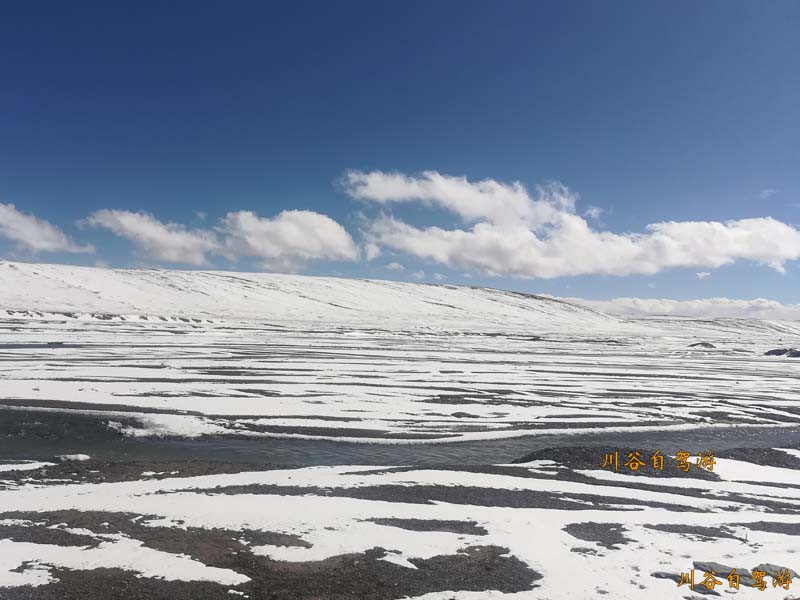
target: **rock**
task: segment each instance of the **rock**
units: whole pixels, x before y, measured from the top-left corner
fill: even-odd
[[[779,348],[765,352],[765,356],[784,356],[791,357],[795,358],[800,357],[800,350],[795,349],[791,348]]]
[[[727,587],[727,577],[734,568],[732,567],[713,562],[703,562],[695,561],[693,564],[697,576],[697,571],[704,573],[712,570],[716,572],[716,578],[724,581]],[[746,587],[751,586],[754,581],[751,574],[751,569],[736,567],[736,572],[740,577],[740,584]]]
[[[479,418],[479,416],[477,415],[472,414],[460,411],[451,414],[452,417],[461,418]]]
[[[699,563],[695,563],[695,586],[693,592],[702,595],[719,596],[720,594],[716,591],[707,589],[699,583],[704,579],[702,573],[697,573],[698,570],[696,566]],[[672,573],[660,571],[651,573],[651,577],[662,579],[669,579],[680,583],[680,575]],[[722,578],[725,586],[727,586],[727,582]],[[718,572],[717,574],[717,579],[720,579]],[[707,563],[711,565],[715,563]],[[729,574],[730,570],[727,571]],[[686,588],[688,591],[688,586]]]
[[[777,565],[769,563],[763,563],[758,566],[758,570],[767,572],[767,578],[772,578],[773,574],[780,571],[787,570],[793,580],[800,577],[795,571],[787,567]]]
[[[91,456],[84,454],[66,454],[64,455],[57,455],[56,457],[59,461],[64,462],[81,462],[91,460]]]

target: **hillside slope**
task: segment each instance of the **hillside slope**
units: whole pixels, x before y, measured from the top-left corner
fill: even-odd
[[[209,318],[305,321],[333,324],[354,324],[374,326],[409,327],[504,328],[568,331],[604,331],[632,328],[630,324],[592,309],[555,299],[484,288],[418,284],[373,280],[358,280],[277,274],[206,271],[132,270],[90,268],[59,265],[0,262],[0,310],[32,310],[49,312],[101,313]]]

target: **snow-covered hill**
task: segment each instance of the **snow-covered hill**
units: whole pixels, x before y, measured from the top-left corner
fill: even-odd
[[[256,319],[264,321],[297,321],[397,328],[440,327],[479,330],[509,328],[531,331],[589,331],[632,330],[634,326],[590,308],[555,299],[484,288],[418,284],[373,280],[358,280],[275,274],[197,271],[137,270],[104,269],[59,265],[0,262],[0,310],[59,312],[90,314],[141,315],[222,319]]]

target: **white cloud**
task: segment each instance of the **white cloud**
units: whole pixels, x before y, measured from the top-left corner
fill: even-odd
[[[392,262],[385,265],[385,268],[389,270],[396,271],[402,271],[406,268],[403,265],[397,262]]]
[[[567,298],[567,300],[582,304],[610,314],[634,316],[648,316],[665,315],[704,318],[753,318],[783,320],[800,320],[800,304],[783,304],[779,302],[762,298],[750,300],[738,300],[726,298],[713,298],[684,301],[665,299],[620,298],[604,301]]]
[[[767,188],[760,191],[759,196],[762,199],[767,199],[774,196],[779,193],[779,190],[772,188]]]
[[[272,218],[263,218],[250,211],[229,212],[220,222],[218,229],[224,237],[225,254],[231,258],[247,256],[261,258],[265,268],[294,271],[310,260],[356,260],[359,255],[358,249],[350,235],[339,223],[324,215],[310,211],[288,210]]]
[[[381,253],[381,249],[379,245],[371,242],[366,242],[364,245],[364,253],[367,259],[367,260],[371,261],[379,257]]]
[[[378,171],[368,173],[352,170],[346,173],[343,182],[344,189],[351,197],[386,204],[401,202],[417,202],[446,209],[458,215],[466,222],[486,221],[497,224],[513,224],[521,222],[533,226],[551,224],[561,210],[573,210],[576,198],[561,184],[553,183],[537,188],[543,201],[533,203],[525,187],[519,182],[508,185],[492,180],[470,182],[464,177],[450,177],[431,171],[424,172],[417,178],[398,173],[389,173]]]
[[[47,221],[40,219],[33,215],[21,212],[12,204],[6,204],[0,203],[0,237],[16,242],[20,248],[34,253],[47,252],[94,253],[94,248],[90,245],[79,245],[75,243],[60,229]]]
[[[697,278],[701,280],[702,280],[710,276],[711,273],[709,272],[697,272],[696,275]]]
[[[352,197],[384,204],[396,202],[418,202],[452,211],[468,226],[463,228],[417,227],[385,214],[366,224],[363,229],[367,244],[374,248],[386,248],[452,267],[466,267],[491,275],[545,278],[591,274],[654,274],[668,268],[717,268],[743,259],[767,265],[782,272],[786,262],[800,258],[800,230],[770,217],[721,222],[661,222],[648,225],[644,233],[617,233],[595,230],[575,210],[577,197],[558,182],[537,188],[536,196],[531,196],[521,183],[504,184],[491,180],[471,182],[462,177],[451,177],[428,171],[417,177],[397,173],[349,171],[345,176],[344,188]]]
[[[201,266],[208,264],[208,254],[220,247],[216,236],[213,232],[202,230],[190,230],[182,225],[173,223],[163,223],[147,213],[104,209],[93,213],[84,221],[86,225],[108,229],[116,235],[127,239],[132,242],[143,255],[152,260]]]
[[[427,276],[423,270],[419,270],[411,274],[416,279],[423,279]]]
[[[181,224],[165,223],[146,213],[117,210],[99,210],[83,221],[86,225],[105,228],[131,241],[144,256],[155,261],[202,266],[207,265],[211,254],[221,255],[231,260],[247,257],[260,258],[266,269],[292,271],[301,268],[308,261],[321,259],[338,260],[355,260],[358,256],[358,249],[349,234],[336,222],[324,215],[308,211],[285,211],[272,218],[263,218],[250,211],[231,212],[221,219],[214,229],[190,229]]]
[[[445,278],[446,280],[446,275],[445,275],[441,273],[435,273],[434,272],[433,277],[436,281],[443,281]]]

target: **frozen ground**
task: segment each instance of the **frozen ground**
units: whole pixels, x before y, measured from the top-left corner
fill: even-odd
[[[734,567],[743,574],[762,564],[768,572],[765,597],[800,597],[800,580],[785,590],[771,585],[773,571],[798,568],[800,518],[800,359],[763,354],[774,347],[800,347],[800,324],[742,320],[620,319],[553,299],[479,289],[252,274],[105,270],[0,262],[0,599],[112,598],[601,598],[679,598],[712,595],[756,596],[745,577],[738,593],[728,589],[726,575]],[[604,454],[615,449],[667,455],[665,473],[600,470]],[[678,449],[717,452],[715,471],[676,471],[672,457]],[[698,586],[711,562],[724,584],[711,591]],[[696,591],[676,586],[679,574],[696,568]]]
[[[734,568],[744,576],[757,568],[771,574],[787,568],[793,578],[800,550],[800,451],[789,449],[742,453],[719,459],[714,473],[675,471],[669,463],[664,477],[618,474],[598,469],[604,448],[544,450],[521,464],[478,467],[313,467],[248,471],[229,464],[164,464],[157,472],[152,465],[55,465],[5,473],[0,500],[0,587],[8,598],[83,598],[124,597],[229,598],[229,594],[252,598],[598,598],[693,598],[687,587],[677,588],[679,574],[695,568],[697,589],[703,572],[714,567],[725,584],[713,593],[727,592],[727,574]],[[759,591],[743,585],[736,597],[758,597]],[[767,580],[774,598],[793,597]]]

